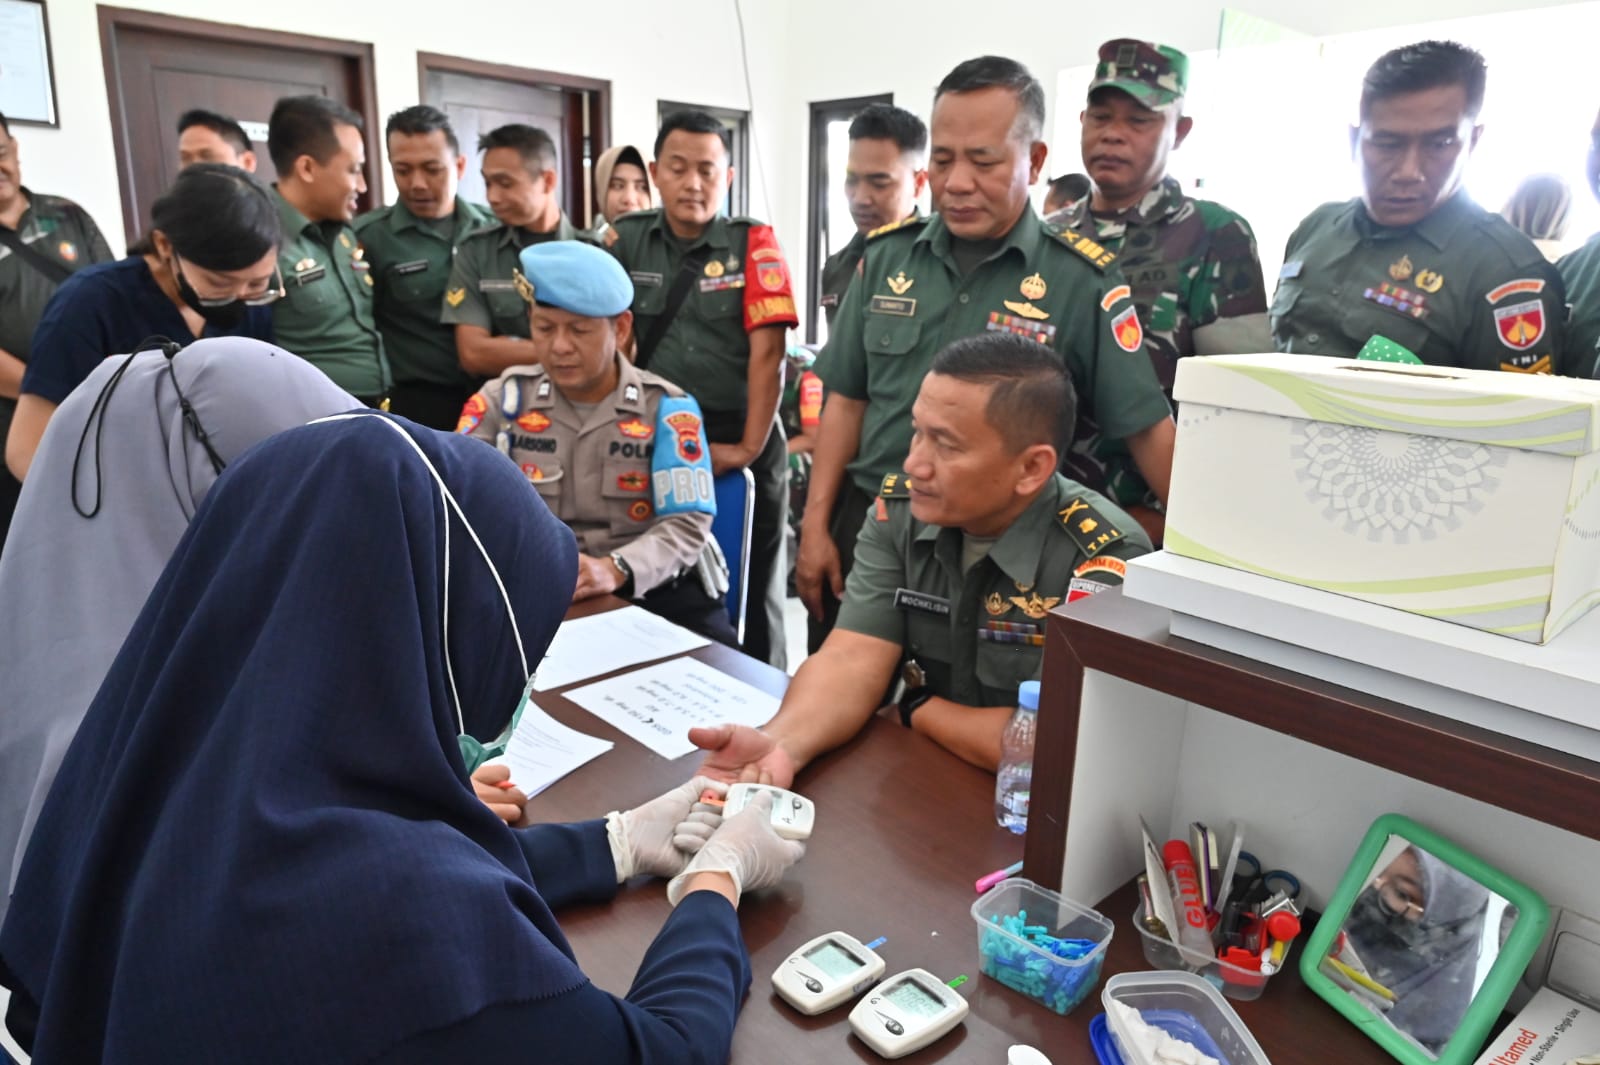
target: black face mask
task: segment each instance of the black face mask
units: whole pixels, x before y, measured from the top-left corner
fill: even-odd
[[[249,306],[242,299],[236,298],[220,304],[206,304],[186,279],[175,256],[172,265],[179,293],[184,302],[209,324],[221,330],[233,330],[242,320]]]

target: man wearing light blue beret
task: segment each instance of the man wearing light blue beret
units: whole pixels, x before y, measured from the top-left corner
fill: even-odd
[[[621,352],[632,334],[633,283],[617,260],[596,246],[574,241],[537,243],[521,251],[517,287],[529,305],[531,366],[512,367],[469,399],[456,430],[493,444],[518,465],[553,512],[573,529],[580,547],[580,566],[573,601],[605,594],[619,595],[679,624],[730,645],[737,643],[722,600],[728,573],[709,531],[715,511],[709,455],[699,408],[680,388],[647,371],[639,371]]]

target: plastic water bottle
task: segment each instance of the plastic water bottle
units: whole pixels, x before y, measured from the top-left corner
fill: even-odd
[[[995,811],[998,825],[1020,835],[1026,830],[1031,786],[1032,760],[1036,731],[1036,720],[1040,686],[1038,681],[1026,681],[1019,686],[1017,708],[1002,737],[1002,755],[996,778]]]

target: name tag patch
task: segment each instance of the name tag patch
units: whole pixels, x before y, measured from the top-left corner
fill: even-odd
[[[515,281],[508,279],[481,279],[479,283],[480,292],[503,291],[516,291]]]
[[[894,596],[894,605],[896,609],[905,610],[936,616],[950,616],[951,606],[948,599],[919,592],[902,587],[897,589]]]
[[[698,280],[699,290],[703,293],[732,289],[741,289],[745,287],[745,277],[743,273],[725,274],[715,277],[703,277]]]
[[[296,286],[301,286],[324,277],[326,273],[326,266],[317,266],[302,271],[298,271],[292,276]]]
[[[869,310],[874,313],[908,317],[914,316],[917,302],[916,298],[904,298],[876,295],[871,298]]]
[[[636,285],[659,287],[663,282],[663,275],[657,272],[635,271],[630,271],[630,277]]]
[[[397,264],[392,268],[392,272],[398,275],[404,275],[426,271],[429,265],[428,259],[421,259]]]

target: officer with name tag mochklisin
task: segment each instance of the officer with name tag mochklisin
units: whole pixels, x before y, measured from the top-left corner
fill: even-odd
[[[1069,372],[1051,350],[1008,332],[983,332],[954,342],[937,354],[912,406],[915,429],[903,472],[886,475],[865,516],[835,629],[797,672],[775,718],[760,731],[737,726],[690,730],[690,740],[710,752],[699,771],[732,779],[759,779],[787,787],[802,766],[853,737],[879,709],[898,671],[903,684],[895,697],[902,723],[972,764],[994,772],[1021,682],[1039,677],[1050,610],[1122,583],[1127,560],[1149,552],[1151,542],[1133,518],[1105,498],[1058,473],[1059,456],[1073,438],[1076,400]]]
[[[632,364],[622,353],[631,337],[633,286],[624,268],[602,249],[580,241],[538,243],[522,251],[516,280],[528,313],[531,337],[527,346],[539,364],[513,368],[470,398],[456,430],[496,445],[523,471],[553,513],[572,528],[579,541],[579,573],[573,601],[609,594],[629,598],[654,613],[731,646],[737,643],[722,597],[728,589],[727,566],[710,533],[715,507],[710,458],[698,405],[677,386]]]

